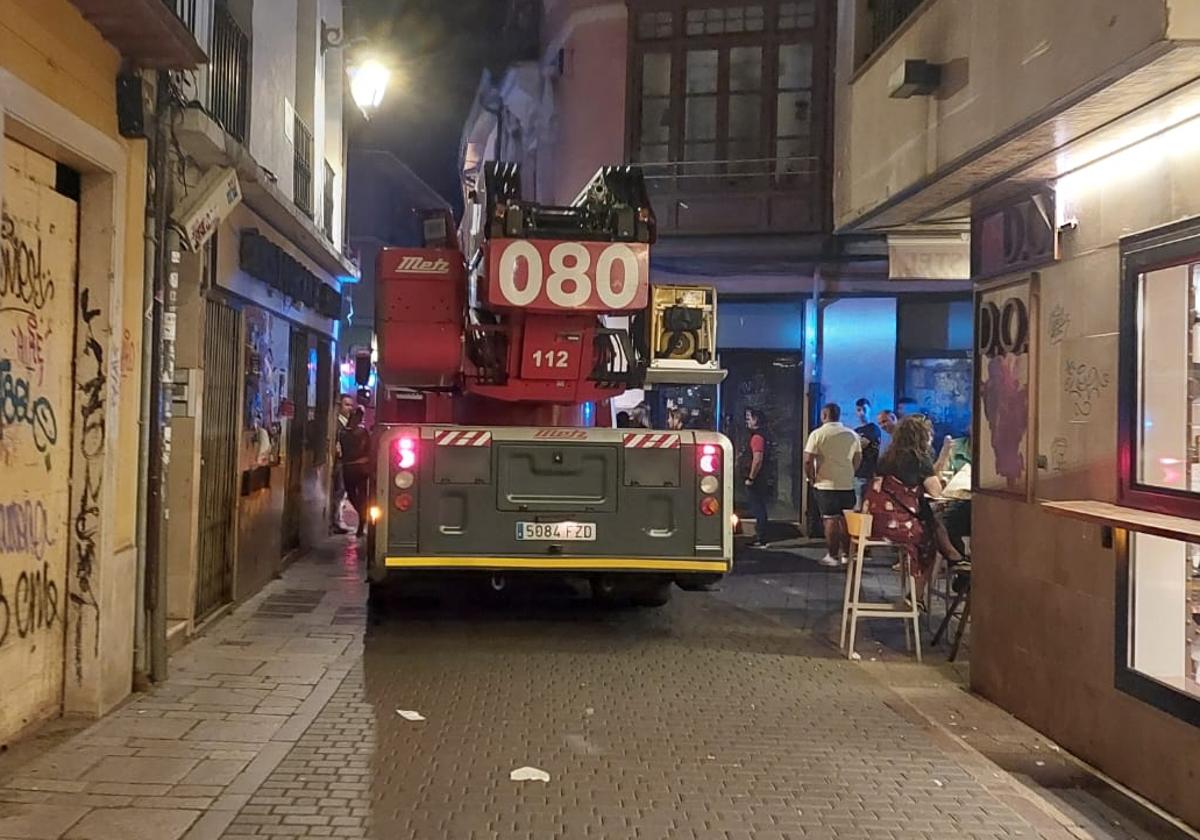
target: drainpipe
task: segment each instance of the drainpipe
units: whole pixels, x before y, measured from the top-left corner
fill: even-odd
[[[137,551],[137,589],[135,619],[134,656],[135,689],[145,689],[149,670],[147,623],[148,614],[147,585],[148,542],[146,538],[148,517],[148,472],[153,340],[152,307],[157,260],[157,232],[155,190],[157,174],[157,135],[148,146],[149,156],[145,183],[146,195],[146,207],[143,238],[144,258],[142,301],[143,313],[139,401],[139,423],[138,474],[141,491],[137,495],[136,517]]]
[[[146,431],[146,465],[144,494],[146,501],[144,541],[146,556],[144,589],[148,616],[149,676],[153,682],[163,682],[167,677],[167,603],[166,566],[163,545],[165,512],[164,487],[165,471],[163,389],[163,316],[166,273],[169,269],[166,238],[171,176],[168,159],[169,81],[167,73],[160,70],[157,78],[154,156],[153,236],[157,246],[154,252],[152,282],[149,299],[149,329],[143,338],[143,357],[149,356],[147,412],[144,416]]]

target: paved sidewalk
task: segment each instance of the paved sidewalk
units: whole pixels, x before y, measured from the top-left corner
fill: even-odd
[[[434,606],[408,605],[367,628],[366,591],[352,543],[338,538],[304,559],[172,659],[172,679],[93,726],[65,736],[66,724],[0,758],[0,840],[216,840],[251,837],[335,837],[384,840],[604,838],[939,840],[943,838],[1137,838],[1168,835],[1117,831],[1008,772],[985,747],[1017,742],[1002,712],[907,663],[882,640],[864,640],[862,666],[837,658],[828,642],[826,601],[841,590],[835,575],[814,575],[804,557],[760,557],[715,595],[682,593],[664,610],[620,611],[562,597],[484,606],[468,598]],[[507,773],[524,762],[548,770],[553,783],[513,783]],[[396,714],[400,708],[420,710],[429,720],[412,724]]]
[[[0,838],[30,840],[216,840],[304,736],[361,656],[365,587],[352,549],[346,541],[332,541],[321,550],[289,568],[283,580],[275,582],[171,658],[171,679],[26,765],[14,768],[0,761]],[[367,803],[358,797],[332,794],[320,808],[346,821],[345,831],[328,831],[333,836],[363,837]],[[356,743],[340,749],[326,769],[348,784],[360,784],[366,773],[365,761],[354,755],[363,745]]]

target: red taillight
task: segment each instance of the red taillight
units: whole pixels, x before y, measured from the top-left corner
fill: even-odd
[[[706,474],[717,474],[720,470],[721,456],[719,447],[711,444],[701,446],[699,464],[699,469]]]
[[[720,503],[715,497],[706,497],[701,501],[700,508],[701,513],[706,516],[712,516],[716,514],[720,511]]]
[[[413,501],[412,496],[407,493],[402,493],[395,496],[393,503],[395,508],[401,512],[405,512],[411,509]]]
[[[417,459],[417,447],[416,440],[411,437],[401,437],[396,441],[395,448],[396,466],[402,470],[407,470],[411,469],[416,465]]]

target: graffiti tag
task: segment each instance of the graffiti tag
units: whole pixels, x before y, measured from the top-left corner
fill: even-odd
[[[98,551],[97,540],[100,524],[100,499],[103,479],[96,476],[94,469],[105,448],[105,399],[107,378],[103,347],[95,333],[95,322],[102,310],[91,307],[89,289],[82,289],[79,298],[79,316],[81,323],[82,352],[77,368],[79,398],[80,446],[83,457],[81,489],[73,522],[73,534],[75,546],[75,586],[69,594],[70,600],[78,609],[74,627],[74,663],[76,681],[83,683],[83,628],[85,612],[92,611],[95,619],[94,656],[99,656],[98,602],[92,587],[92,579]]]
[[[59,615],[59,585],[51,578],[48,564],[43,562],[38,569],[21,571],[10,591],[6,587],[4,578],[0,576],[0,648],[8,641],[14,630],[18,639],[25,639],[35,632],[52,628]]]
[[[0,505],[0,555],[22,554],[31,555],[39,560],[43,558],[47,549],[55,544],[50,535],[47,511],[41,501],[24,500]]]
[[[1050,312],[1049,319],[1049,340],[1051,344],[1056,345],[1061,343],[1066,336],[1071,320],[1071,316],[1064,306],[1059,304]]]
[[[4,214],[0,216],[0,298],[11,297],[36,310],[41,310],[54,298],[55,290],[54,282],[42,272],[42,244],[40,238],[31,243],[24,240],[17,234],[15,222],[11,216]]]
[[[32,432],[35,449],[44,455],[47,471],[51,465],[49,449],[58,442],[58,430],[56,412],[47,397],[36,395],[29,380],[14,374],[11,359],[0,359],[0,425],[7,426],[18,424],[28,425]]]
[[[1065,363],[1065,373],[1062,390],[1072,398],[1075,419],[1088,418],[1092,413],[1095,402],[1109,386],[1111,382],[1111,375],[1101,371],[1094,365],[1088,363],[1069,360]]]

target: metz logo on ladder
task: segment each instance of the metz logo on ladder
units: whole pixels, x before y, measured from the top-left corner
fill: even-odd
[[[435,438],[437,446],[472,447],[490,447],[492,442],[492,433],[487,431],[460,431],[441,430],[436,432]]]
[[[632,449],[678,449],[682,445],[679,435],[652,433],[632,433],[624,435],[624,447]]]

